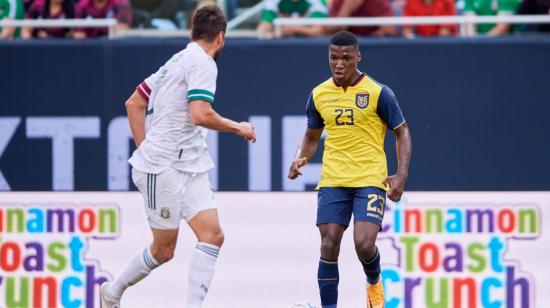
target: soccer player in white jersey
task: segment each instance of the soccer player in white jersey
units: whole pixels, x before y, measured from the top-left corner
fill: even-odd
[[[191,41],[185,49],[176,54],[156,72],[139,85],[126,103],[130,125],[137,148],[130,159],[133,181],[144,197],[146,212],[153,235],[153,242],[142,250],[132,259],[119,277],[101,286],[100,294],[103,308],[120,307],[120,300],[126,288],[146,277],[153,269],[170,260],[174,254],[180,220],[185,219],[197,237],[198,243],[192,255],[188,277],[187,308],[199,308],[206,295],[214,273],[217,256],[224,239],[207,173],[214,165],[207,151],[206,142],[207,129],[235,133],[254,143],[256,137],[252,125],[246,121],[238,123],[218,115],[213,109],[216,88],[217,68],[215,60],[223,47],[226,28],[226,18],[218,6],[210,5],[197,10],[192,19]],[[145,121],[149,131],[145,132]]]

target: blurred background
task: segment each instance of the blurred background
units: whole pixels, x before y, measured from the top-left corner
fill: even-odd
[[[0,17],[2,24],[1,39],[62,38],[80,39],[107,36],[168,36],[185,35],[181,30],[188,30],[193,10],[207,4],[216,3],[225,10],[229,23],[230,34],[239,37],[257,37],[267,39],[278,37],[304,36],[308,37],[323,36],[348,27],[350,31],[363,36],[388,37],[402,36],[406,38],[448,36],[505,36],[513,34],[542,33],[550,31],[548,19],[550,4],[548,0],[339,0],[222,0],[218,1],[212,0],[1,0],[0,5]],[[96,27],[92,23],[70,22],[79,19],[96,20]],[[353,20],[344,20],[349,17],[364,18]],[[47,23],[54,19],[59,23]],[[162,32],[146,30],[162,30]],[[108,26],[103,28],[97,25]]]

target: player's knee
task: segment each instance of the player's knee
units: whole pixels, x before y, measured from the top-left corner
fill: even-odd
[[[202,242],[203,242],[220,247],[223,245],[225,237],[223,231],[220,229],[209,233],[203,236],[198,240]]]
[[[212,244],[217,246],[220,247],[222,246],[224,242],[225,236],[223,232],[224,231],[219,230],[219,231],[214,233],[212,236]]]
[[[174,256],[174,251],[172,250],[165,250],[160,252],[159,252],[157,256],[154,256],[156,260],[160,263],[165,263],[171,260]]]
[[[169,261],[174,257],[174,253],[175,247],[174,247],[170,245],[168,246],[153,246],[151,250],[151,252],[156,261],[160,263],[165,263]]]
[[[336,239],[330,237],[326,237],[322,239],[321,248],[321,253],[324,258],[332,259],[336,259],[338,256],[339,251],[340,247],[340,242]]]
[[[367,238],[360,241],[356,241],[355,245],[356,251],[359,257],[363,259],[367,259],[372,257],[376,252],[375,239],[373,239]]]

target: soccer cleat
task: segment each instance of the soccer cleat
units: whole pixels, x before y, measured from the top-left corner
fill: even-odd
[[[108,294],[107,293],[107,289],[110,287],[111,283],[107,282],[106,282],[102,284],[100,288],[100,292],[101,308],[120,308],[120,300],[109,298]]]
[[[385,301],[383,284],[381,279],[379,279],[379,281],[375,284],[371,285],[367,283],[367,308],[384,308]]]

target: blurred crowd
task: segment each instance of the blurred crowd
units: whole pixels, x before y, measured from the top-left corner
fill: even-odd
[[[188,0],[0,0],[0,19],[11,19],[15,20],[28,19],[32,20],[57,19],[94,19],[115,18],[117,22],[116,29],[141,28],[153,28],[172,29],[185,28],[187,22]],[[64,28],[23,28],[3,27],[0,32],[0,39],[18,38],[25,39],[36,38],[40,39],[49,38],[73,38],[77,39],[102,37],[108,34],[108,28],[78,28],[74,29]]]
[[[266,39],[274,37],[273,20],[278,17],[304,17],[319,18],[342,17],[430,16],[447,16],[466,15],[489,16],[521,14],[550,14],[550,0],[455,0],[405,0],[264,0],[264,8],[257,29],[259,37]],[[117,30],[130,28],[183,29],[187,28],[190,14],[197,6],[217,2],[213,0],[0,0],[0,19],[11,20],[31,19],[114,18],[118,21]],[[392,26],[362,27],[283,26],[281,30],[283,36],[319,36],[328,35],[341,30],[348,30],[360,36],[395,36],[402,35],[409,38],[417,36],[451,36],[459,34],[457,25],[407,25],[400,27]],[[2,27],[0,31],[0,39],[21,38],[21,39],[68,38],[82,39],[107,36],[108,28],[26,28]],[[550,24],[526,26],[512,26],[501,22],[501,24],[489,24],[469,25],[465,30],[466,35],[483,34],[493,36],[498,36],[521,31],[529,31],[550,32]],[[227,0],[230,8],[235,6],[237,0]]]
[[[274,37],[274,31],[273,20],[277,17],[299,17],[320,18],[343,17],[379,17],[402,16],[449,16],[466,15],[489,16],[523,14],[533,15],[550,14],[550,0],[459,0],[455,2],[455,0],[265,0],[265,6],[258,29],[261,37],[268,39]],[[310,26],[285,26],[281,28],[281,36],[312,36],[329,35],[341,30],[347,30],[361,36],[393,36],[402,35],[409,38],[417,36],[453,36],[458,34],[458,25],[406,25],[401,27],[389,26],[332,27]],[[500,36],[519,31],[538,32],[550,32],[550,24],[546,24],[527,26],[512,26],[508,24],[502,23],[500,24],[489,24],[469,25],[465,30],[465,35],[472,36],[477,34],[495,36]]]

